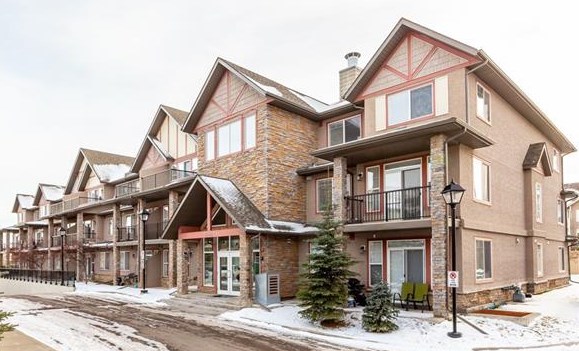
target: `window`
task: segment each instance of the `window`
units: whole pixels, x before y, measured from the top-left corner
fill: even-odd
[[[473,180],[474,198],[479,201],[490,202],[490,166],[479,159],[473,157]]]
[[[39,211],[39,217],[41,218],[47,216],[48,212],[47,214],[47,206],[40,206]]]
[[[537,246],[536,258],[537,270],[537,275],[538,277],[542,277],[544,273],[543,258],[543,245],[540,243],[538,243]]]
[[[114,234],[114,223],[113,218],[110,218],[109,221],[109,231],[108,235],[111,236],[115,235]]]
[[[379,283],[383,280],[383,245],[382,241],[368,241],[369,249],[369,285],[373,286]]]
[[[128,251],[121,251],[120,254],[120,270],[129,270],[130,256],[130,252]]]
[[[60,256],[61,254],[54,256],[53,262],[53,266],[56,271],[57,269],[57,271],[62,269],[61,265],[61,261]]]
[[[169,275],[169,251],[167,250],[163,250],[162,253],[162,276],[164,277],[168,277]]]
[[[561,199],[557,199],[557,222],[560,224],[564,224],[563,212],[564,212],[563,202]]]
[[[169,205],[163,205],[162,210],[162,218],[163,228],[168,224],[169,218]]]
[[[476,266],[476,280],[491,279],[492,277],[492,243],[490,240],[482,239],[477,239],[475,244]]]
[[[357,140],[361,137],[361,119],[360,115],[355,116],[331,123],[328,124],[328,136],[329,146],[333,146]]]
[[[218,146],[217,155],[222,156],[241,151],[241,121],[240,120],[224,125],[218,128]]]
[[[333,178],[326,178],[324,179],[320,179],[316,181],[316,211],[319,213],[329,210],[332,204],[332,190]]]
[[[111,253],[109,252],[101,252],[100,255],[100,270],[109,270],[110,268]]]
[[[380,207],[380,166],[374,166],[366,168],[366,195],[367,193],[366,210],[368,212],[374,212],[379,211]]]
[[[559,267],[559,271],[561,272],[565,271],[566,267],[565,255],[565,251],[564,247],[558,247],[558,253]]]
[[[95,202],[103,199],[103,189],[101,188],[97,188],[99,189],[93,189],[88,192],[88,202]]]
[[[18,218],[18,223],[20,223],[24,222],[24,216],[23,212],[18,212],[17,216]]]
[[[204,263],[204,281],[203,279],[204,286],[213,286],[214,284],[213,274],[214,270],[214,238],[205,238],[203,241]]]
[[[481,85],[477,83],[477,97],[476,112],[477,116],[483,120],[490,123],[491,119],[490,118],[490,93]]]
[[[212,129],[212,131],[208,131],[205,136],[205,150],[206,160],[213,160],[215,157],[215,133]]]
[[[251,240],[252,256],[252,270],[253,274],[259,274],[260,272],[260,238],[258,235],[257,237],[253,237]]]
[[[541,183],[536,183],[535,190],[535,213],[536,221],[540,223],[542,223],[543,216],[542,205],[542,187]]]
[[[256,146],[256,118],[255,113],[251,115],[244,118],[244,147],[245,149],[249,149]]]
[[[197,171],[198,169],[198,158],[196,157],[192,159],[191,170],[193,171]]]
[[[560,154],[558,150],[554,149],[553,152],[553,170],[557,172],[560,172],[560,163],[561,159]]]
[[[388,96],[388,124],[392,125],[408,121],[412,119],[418,118],[430,115],[433,113],[433,96],[432,85],[427,85],[421,87],[396,93]]]

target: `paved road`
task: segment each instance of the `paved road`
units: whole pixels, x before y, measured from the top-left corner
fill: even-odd
[[[252,329],[239,325],[224,322],[214,317],[223,310],[208,306],[200,306],[184,299],[171,299],[168,307],[156,308],[124,303],[117,301],[103,300],[77,296],[66,296],[56,299],[44,296],[15,296],[13,297],[40,303],[51,309],[63,309],[79,315],[89,315],[93,318],[104,319],[135,328],[139,336],[162,343],[171,351],[189,351],[193,350],[214,351],[229,350],[252,351],[265,351],[290,350],[294,351],[319,350],[346,350],[338,346],[326,344],[313,340],[292,338],[288,336],[281,336],[269,331]],[[113,344],[110,349],[116,349]]]

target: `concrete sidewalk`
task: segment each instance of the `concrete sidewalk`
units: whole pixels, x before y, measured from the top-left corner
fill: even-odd
[[[3,338],[0,342],[0,351],[55,351],[54,349],[47,346],[33,338],[17,330],[16,330],[3,334]]]

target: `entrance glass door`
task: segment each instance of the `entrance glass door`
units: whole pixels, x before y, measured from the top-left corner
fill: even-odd
[[[218,294],[231,295],[240,295],[240,266],[239,243],[239,236],[234,237],[224,237],[218,239],[218,272],[219,276],[218,289]]]
[[[421,214],[421,163],[420,159],[385,165],[384,188],[386,192],[385,196],[385,200],[388,219],[394,220],[403,219],[413,219],[420,218]]]
[[[392,292],[400,292],[401,288],[403,282],[421,283],[425,281],[425,259],[424,240],[392,240],[388,242],[388,282],[391,288]]]

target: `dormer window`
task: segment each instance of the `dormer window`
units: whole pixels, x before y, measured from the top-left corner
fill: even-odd
[[[409,121],[413,119],[429,116],[433,114],[433,88],[432,84],[428,84],[428,85],[396,93],[388,96],[388,125],[393,125]]]
[[[328,136],[329,146],[333,146],[357,140],[361,137],[361,115],[357,115],[352,117],[344,119],[334,122],[328,124]]]

